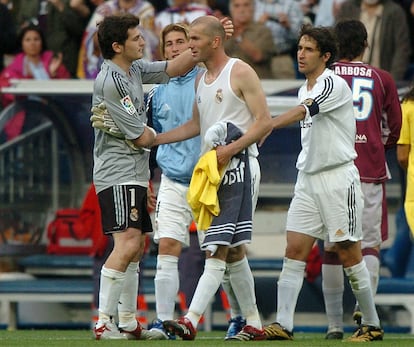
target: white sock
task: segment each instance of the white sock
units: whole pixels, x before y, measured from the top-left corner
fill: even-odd
[[[371,325],[376,327],[380,327],[380,322],[375,306],[370,284],[369,273],[365,264],[364,260],[358,264],[344,269],[345,272],[349,279],[350,284],[359,306],[362,313],[362,323],[367,325]]]
[[[284,259],[283,268],[278,281],[277,306],[277,314],[276,321],[280,323],[285,328],[290,331],[293,331],[294,312],[296,307],[298,296],[303,284],[304,272],[306,264],[305,262],[296,260],[289,259],[285,257]]]
[[[223,279],[222,284],[222,286],[227,296],[229,302],[230,308],[230,316],[233,318],[239,316],[241,316],[241,312],[240,307],[235,296],[233,289],[230,282],[230,276],[228,267],[228,263],[227,266]]]
[[[173,319],[175,308],[175,302],[179,287],[178,257],[170,255],[157,255],[157,267],[156,274],[154,279],[155,287],[156,309],[157,317],[163,321]]]
[[[246,324],[254,327],[258,329],[262,329],[262,325],[259,313],[257,308],[254,284],[254,279],[247,259],[245,256],[242,260],[227,264],[230,278],[231,286],[232,287],[241,311],[246,320]]]
[[[220,286],[223,278],[226,266],[225,262],[219,259],[213,258],[206,259],[203,275],[200,278],[198,283],[189,308],[189,311],[186,315],[196,329],[199,320],[206,309],[208,305]]]
[[[370,274],[371,288],[374,297],[376,293],[378,286],[379,276],[380,262],[378,257],[373,255],[365,255],[364,258],[369,274]]]
[[[132,331],[136,329],[137,325],[136,317],[137,305],[137,300],[139,280],[138,272],[139,266],[139,262],[131,262],[128,266],[125,272],[126,276],[120,298],[118,307],[119,323],[119,327],[123,329],[128,331]]]
[[[108,321],[108,318],[116,317],[117,313],[118,304],[126,274],[122,272],[115,270],[107,268],[104,265],[101,270],[100,284],[99,299],[99,312],[98,325],[100,325],[106,321]]]
[[[338,328],[343,329],[343,301],[344,283],[344,279],[343,266],[341,265],[322,264],[322,286],[326,312],[328,321],[328,330],[332,328]]]

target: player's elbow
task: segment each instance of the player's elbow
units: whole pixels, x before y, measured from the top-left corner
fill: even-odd
[[[145,126],[144,131],[141,135],[141,136],[134,140],[133,141],[134,144],[139,147],[145,147],[149,148],[153,146],[155,141],[156,135],[155,131],[151,130],[147,127],[146,128]]]

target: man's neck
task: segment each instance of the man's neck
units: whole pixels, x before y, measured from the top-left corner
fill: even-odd
[[[129,62],[124,59],[120,56],[116,55],[111,60],[113,63],[117,65],[128,74],[132,63]]]
[[[213,57],[204,63],[206,64],[207,70],[206,78],[208,83],[210,83],[214,81],[220,74],[223,69],[226,65],[230,58],[223,52],[222,54],[217,54]]]
[[[322,75],[326,68],[325,66],[324,66],[310,74],[306,75],[307,81],[307,89],[310,90],[313,88],[316,83],[318,77]]]
[[[344,58],[339,58],[338,61],[341,62],[346,62],[344,63],[351,62],[362,62],[363,60],[363,54],[357,56],[352,59]]]

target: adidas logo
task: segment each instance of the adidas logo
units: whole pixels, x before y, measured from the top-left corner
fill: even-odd
[[[345,233],[340,229],[338,229],[335,234],[335,236],[340,237],[345,235]]]

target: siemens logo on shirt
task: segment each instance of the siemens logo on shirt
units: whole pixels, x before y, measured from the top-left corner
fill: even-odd
[[[345,75],[357,76],[368,77],[372,77],[372,69],[365,66],[361,66],[358,65],[354,66],[334,66],[334,70],[335,74],[344,76]]]

